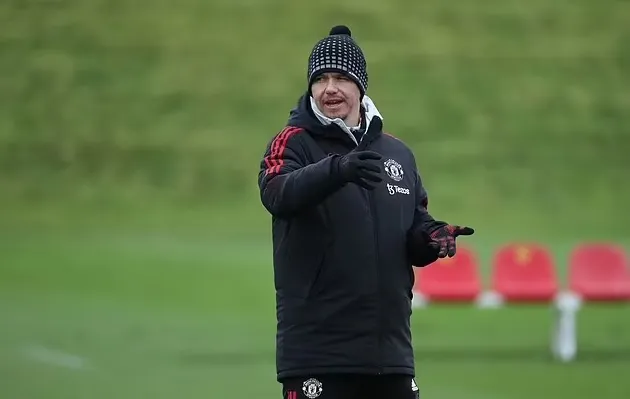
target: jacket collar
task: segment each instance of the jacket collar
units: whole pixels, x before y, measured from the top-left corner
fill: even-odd
[[[315,101],[312,96],[309,96],[310,107],[313,113],[322,125],[327,126],[334,124],[338,126],[343,131],[358,145],[358,142],[355,136],[354,132],[363,129],[363,134],[366,132],[374,116],[378,116],[382,121],[382,116],[376,107],[372,99],[368,96],[364,94],[361,104],[361,122],[358,126],[352,127],[348,126],[342,119],[338,118],[331,119],[325,116],[318,108]]]

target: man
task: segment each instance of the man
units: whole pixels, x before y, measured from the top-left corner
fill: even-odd
[[[262,203],[271,214],[277,311],[277,380],[282,383],[284,399],[310,398],[335,399],[369,398],[390,399],[418,398],[410,324],[412,289],[414,282],[413,266],[424,267],[441,257],[456,255],[456,236],[473,234],[473,230],[434,220],[427,211],[428,200],[412,152],[403,142],[382,132],[382,117],[367,94],[368,77],[364,55],[346,26],[337,26],[313,47],[308,64],[308,88],[291,113],[286,127],[269,142],[260,167],[259,184]]]

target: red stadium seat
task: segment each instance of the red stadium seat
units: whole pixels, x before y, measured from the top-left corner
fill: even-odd
[[[630,263],[624,251],[616,245],[603,243],[584,243],[577,246],[573,249],[569,257],[569,268],[568,273],[569,289],[587,301],[619,301],[630,300]]]
[[[434,302],[471,302],[475,300],[480,292],[481,286],[476,256],[472,250],[462,246],[459,246],[455,257],[451,258],[443,258],[426,267],[415,269],[416,282],[414,290],[428,300]]]
[[[526,244],[512,243],[500,247],[494,256],[492,282],[493,290],[502,297],[504,302],[549,302],[554,299],[558,289],[558,283],[552,256],[546,247],[536,244]]]

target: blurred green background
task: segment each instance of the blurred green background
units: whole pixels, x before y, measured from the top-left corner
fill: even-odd
[[[630,2],[617,0],[473,0],[465,2],[426,0],[288,2],[284,0],[6,0],[0,3],[0,398],[170,398],[281,397],[274,364],[275,313],[268,216],[260,204],[256,182],[260,159],[270,138],[283,127],[292,106],[304,89],[308,53],[334,24],[348,24],[369,59],[370,95],[383,115],[386,129],[409,144],[415,151],[435,217],[475,227],[478,233],[465,241],[479,253],[486,277],[494,249],[513,240],[539,241],[551,247],[562,277],[568,252],[581,240],[606,240],[630,247],[630,156]],[[551,312],[547,307],[518,307],[489,312],[460,307],[417,310],[413,317],[418,372],[423,398],[630,398],[630,310],[628,306],[588,306],[580,315],[580,356],[574,364],[558,365],[548,358]]]

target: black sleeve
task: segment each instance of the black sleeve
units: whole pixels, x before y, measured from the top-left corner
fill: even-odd
[[[308,207],[315,206],[343,185],[342,181],[334,171],[334,156],[330,156],[315,163],[309,163],[306,159],[301,142],[302,129],[292,127],[288,127],[274,137],[268,145],[263,158],[261,162],[258,181],[262,203],[271,214],[278,217],[287,217],[299,212]]]
[[[428,235],[431,231],[444,223],[435,220],[428,212],[428,196],[421,179],[419,173],[415,170],[415,199],[416,203],[413,223],[409,233],[407,246],[410,257],[414,266],[422,267],[434,262],[437,258],[437,251],[433,251],[427,247],[427,241],[430,239]]]
[[[417,230],[417,228],[429,231],[436,226],[436,223],[439,224],[428,212],[428,195],[420,177],[419,173],[415,170],[415,191],[416,205],[414,215],[413,228]]]

